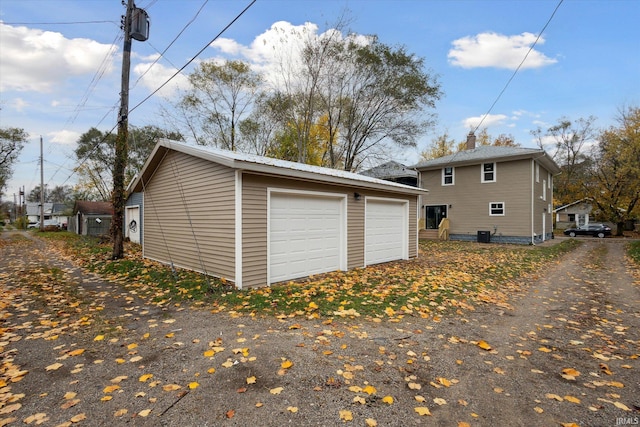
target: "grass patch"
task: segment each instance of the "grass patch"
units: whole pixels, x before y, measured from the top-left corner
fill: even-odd
[[[628,244],[627,249],[627,255],[633,260],[636,265],[640,266],[640,240],[637,240],[632,242]]]
[[[466,242],[420,242],[420,258],[414,260],[390,263],[342,272],[334,272],[287,283],[256,289],[238,290],[224,280],[181,269],[174,270],[168,266],[142,258],[138,245],[127,246],[125,259],[110,260],[111,247],[94,239],[67,233],[44,233],[40,235],[58,243],[62,249],[90,270],[119,283],[132,292],[156,304],[179,304],[189,302],[208,307],[215,311],[286,317],[304,316],[309,317],[341,316],[346,317],[397,318],[406,315],[430,317],[454,310],[472,309],[474,305],[485,303],[507,304],[510,294],[518,290],[526,277],[545,269],[546,263],[576,248],[581,242],[571,238],[556,245],[544,247],[526,247],[503,245],[482,245]]]

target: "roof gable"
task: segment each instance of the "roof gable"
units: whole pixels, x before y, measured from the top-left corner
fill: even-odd
[[[218,149],[213,147],[197,145],[163,139],[158,142],[136,179],[129,188],[131,192],[142,191],[144,186],[151,178],[155,170],[169,151],[177,151],[235,169],[247,171],[308,180],[313,181],[347,185],[360,188],[371,188],[410,194],[421,194],[427,192],[427,190],[387,181],[350,172],[260,156]]]

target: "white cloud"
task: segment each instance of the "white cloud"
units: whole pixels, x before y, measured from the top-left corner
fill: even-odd
[[[70,131],[66,130],[57,131],[48,133],[49,139],[51,142],[60,144],[65,145],[72,145],[76,143],[79,139],[81,135],[79,132]]]
[[[136,84],[140,84],[151,92],[157,89],[171,78],[172,78],[158,93],[161,96],[167,98],[173,96],[179,90],[188,87],[188,79],[182,72],[174,77],[171,77],[176,73],[177,69],[172,67],[167,67],[159,63],[150,62],[146,63],[143,62],[136,65],[132,68],[133,74],[137,76]]]
[[[536,39],[536,35],[526,32],[519,35],[508,36],[491,32],[487,32],[473,36],[463,37],[452,42],[453,47],[448,54],[449,61],[452,65],[467,68],[494,67],[515,70],[525,57]],[[521,68],[539,68],[558,62],[555,60],[534,49],[528,55]],[[544,43],[545,39],[541,36],[537,43],[538,46]]]
[[[257,36],[249,46],[242,45],[233,40],[221,38],[211,44],[212,47],[218,50],[223,58],[237,58],[249,62],[256,71],[261,73],[269,84],[275,87],[279,87],[285,84],[284,80],[297,76],[296,69],[302,62],[301,58],[303,46],[308,39],[333,37],[337,40],[343,40],[343,35],[333,28],[319,34],[319,27],[310,21],[298,26],[285,21],[279,21],[272,24],[270,28]],[[356,35],[348,36],[357,43],[366,44],[368,40],[367,36]]]
[[[0,23],[0,38],[2,42],[2,59],[0,63],[0,92],[8,90],[50,92],[70,77],[95,73],[99,64],[103,64],[108,74],[113,68],[113,55],[117,50],[116,46],[103,44],[92,40],[80,38],[72,39],[67,39],[60,33],[27,28],[22,26],[16,27]]]
[[[495,126],[502,125],[507,118],[507,116],[502,114],[494,115],[489,114],[486,117],[482,116],[470,117],[463,120],[463,124],[465,128],[471,129],[475,129],[482,121],[482,127],[488,128],[491,126]]]
[[[23,99],[18,97],[19,98],[15,98],[10,102],[9,106],[17,112],[23,112],[29,105],[29,103]]]

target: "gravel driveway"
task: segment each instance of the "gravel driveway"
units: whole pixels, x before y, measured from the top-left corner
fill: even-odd
[[[231,313],[213,314],[208,309],[183,306],[157,307],[120,287],[76,267],[41,240],[18,238],[6,232],[0,242],[0,285],[3,295],[0,314],[2,368],[0,384],[0,425],[173,426],[415,426],[419,425],[458,426],[611,426],[640,423],[640,275],[625,262],[622,240],[582,239],[584,244],[529,281],[522,292],[513,296],[509,307],[487,303],[473,310],[445,316],[439,321],[408,317],[398,321],[280,318],[261,318]]]

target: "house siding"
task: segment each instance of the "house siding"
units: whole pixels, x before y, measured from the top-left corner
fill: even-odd
[[[477,240],[477,231],[490,231],[497,238],[521,237],[529,238],[531,231],[531,160],[525,160],[496,163],[496,182],[481,183],[481,164],[455,167],[455,185],[443,186],[441,168],[422,172],[422,186],[429,189],[429,195],[424,200],[424,205],[452,205],[448,210],[448,217],[450,221],[450,235],[452,239],[469,240]],[[504,202],[505,216],[490,216],[489,205],[493,202]],[[424,218],[424,208],[420,215]]]
[[[347,269],[364,267],[364,255],[365,221],[364,217],[365,197],[370,196],[393,198],[410,201],[409,229],[409,258],[417,257],[417,196],[401,196],[397,194],[380,191],[363,190],[350,187],[274,177],[250,173],[243,173],[242,186],[243,200],[242,204],[243,256],[243,287],[254,287],[266,285],[268,281],[267,274],[267,188],[274,188],[316,192],[333,193],[347,196]],[[361,194],[360,200],[354,200],[354,191]]]
[[[235,172],[227,167],[182,153],[170,151],[160,164],[145,189],[143,214],[145,230],[145,239],[143,245],[143,253],[145,257],[219,277],[235,280]]]

